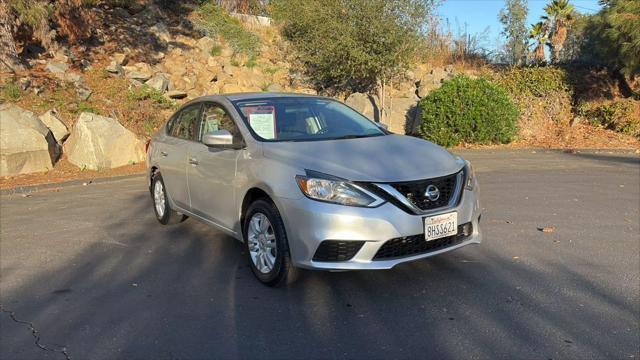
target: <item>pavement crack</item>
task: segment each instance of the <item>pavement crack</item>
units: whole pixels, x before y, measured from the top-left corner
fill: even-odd
[[[41,339],[38,331],[33,324],[33,323],[26,321],[18,319],[13,311],[7,309],[0,303],[0,312],[7,313],[12,320],[17,323],[25,325],[29,328],[34,339],[35,345],[42,350],[46,351],[59,353],[65,356],[65,360],[71,360],[71,356],[67,352],[66,346],[57,349],[53,348],[43,345],[40,341]]]

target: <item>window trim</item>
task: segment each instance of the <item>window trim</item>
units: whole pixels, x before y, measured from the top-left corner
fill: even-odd
[[[197,129],[196,142],[202,144],[202,135],[205,135],[200,133],[202,129],[201,125],[203,120],[202,116],[204,111],[204,107],[208,105],[214,105],[222,109],[229,117],[235,126],[240,140],[238,144],[234,144],[228,147],[230,148],[237,149],[241,149],[246,147],[246,142],[238,124],[238,122],[226,106],[219,102],[210,100],[206,100],[201,102],[201,106],[197,124]]]
[[[195,123],[197,124],[195,129],[193,129],[195,134],[197,129],[199,132],[199,122],[201,117],[202,111],[202,102],[197,102],[199,103],[190,104],[181,109],[172,116],[169,121],[170,125],[166,129],[166,135],[172,138],[181,140],[185,141],[200,142],[193,138],[191,139],[182,138],[177,136],[174,136],[171,132],[174,126],[174,122],[178,121],[183,113],[188,110],[192,108],[198,107],[198,114],[196,115],[196,119]]]

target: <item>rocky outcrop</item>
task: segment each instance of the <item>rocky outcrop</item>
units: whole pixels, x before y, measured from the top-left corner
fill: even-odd
[[[51,132],[36,115],[13,104],[2,104],[0,108],[0,150],[0,176],[7,176],[37,172],[42,172],[52,169],[60,153],[59,148]]]
[[[377,103],[375,98],[370,95],[362,93],[353,93],[347,98],[345,102],[346,104],[362,114],[375,121],[380,121],[380,110]]]
[[[65,151],[70,162],[78,167],[95,170],[113,168],[143,161],[145,156],[142,142],[130,131],[126,129],[114,119],[90,113],[84,112],[79,117],[65,145]]]
[[[70,134],[66,125],[62,121],[59,116],[56,110],[52,109],[41,115],[39,118],[42,122],[52,133],[55,139],[58,144],[62,144],[67,138]]]

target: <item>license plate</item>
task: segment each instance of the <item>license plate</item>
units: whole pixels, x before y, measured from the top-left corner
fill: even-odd
[[[445,237],[452,236],[457,234],[457,212],[447,213],[424,218],[425,241],[429,241]]]

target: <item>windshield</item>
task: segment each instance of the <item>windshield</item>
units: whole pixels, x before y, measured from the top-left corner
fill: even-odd
[[[385,135],[384,131],[367,118],[348,107],[336,101],[318,98],[292,97],[290,98],[272,98],[236,101],[234,104],[255,137],[263,141],[304,141],[327,140],[379,136]]]

